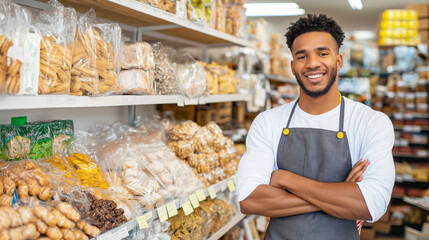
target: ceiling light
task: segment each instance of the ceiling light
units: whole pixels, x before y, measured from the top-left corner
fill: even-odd
[[[247,3],[243,5],[246,9],[246,16],[250,17],[261,16],[294,16],[301,15],[305,14],[305,10],[301,8],[295,3],[291,2],[286,2],[288,3]]]
[[[349,4],[350,5],[352,9],[357,10],[362,10],[363,6],[363,5],[361,0],[348,0]]]

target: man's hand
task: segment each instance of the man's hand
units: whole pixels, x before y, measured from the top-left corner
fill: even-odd
[[[363,177],[363,174],[369,165],[370,164],[368,160],[361,161],[363,160],[361,158],[355,165],[349,174],[345,181],[346,182],[358,182],[362,181]]]

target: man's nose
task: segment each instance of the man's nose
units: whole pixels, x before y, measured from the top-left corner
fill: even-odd
[[[306,68],[311,69],[315,69],[320,67],[321,65],[320,58],[319,60],[318,56],[312,54],[307,57],[306,66],[305,64]]]

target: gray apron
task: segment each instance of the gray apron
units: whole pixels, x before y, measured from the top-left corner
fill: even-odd
[[[277,156],[277,163],[279,169],[287,170],[305,177],[322,182],[344,182],[352,168],[351,160],[346,133],[343,132],[344,114],[344,99],[341,97],[339,132],[322,129],[304,128],[288,128],[298,101],[294,105],[285,128],[279,142]],[[356,223],[356,220],[345,220],[331,216],[321,211],[317,212],[296,215],[287,217],[271,218],[264,240],[336,240],[359,240],[359,236]]]

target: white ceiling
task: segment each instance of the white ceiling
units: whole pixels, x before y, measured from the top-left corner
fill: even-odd
[[[324,13],[335,19],[345,32],[364,30],[374,30],[380,14],[387,9],[403,9],[408,4],[423,4],[421,3],[429,4],[429,0],[362,0],[363,6],[363,10],[352,10],[347,0],[291,0],[287,1],[275,0],[269,0],[265,1],[259,0],[246,0],[250,3],[259,2],[295,2],[306,11],[306,14],[315,14]],[[264,17],[264,19],[273,24],[274,30],[284,34],[290,22],[298,20],[300,16],[295,16],[293,17]]]

